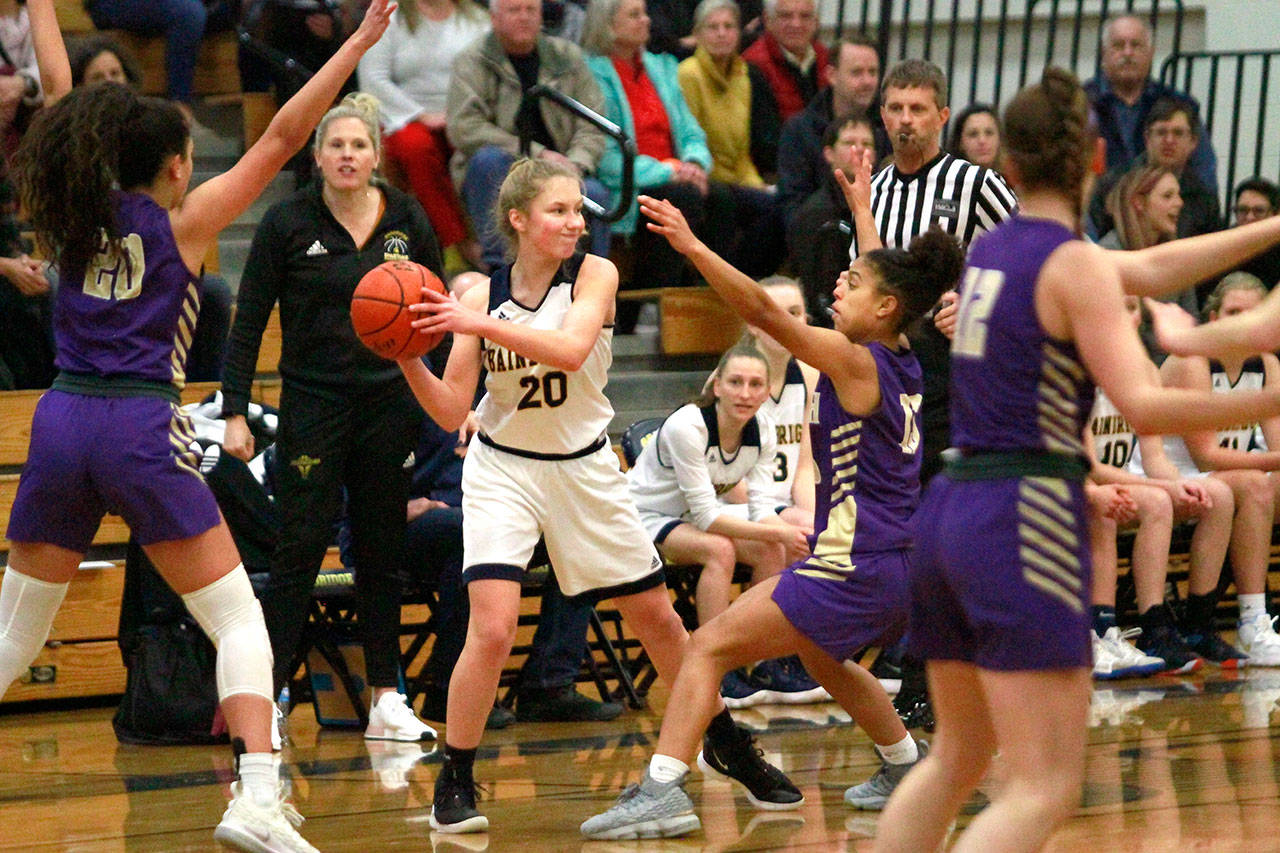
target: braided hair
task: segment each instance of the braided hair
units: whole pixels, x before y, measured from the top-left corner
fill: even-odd
[[[1083,89],[1073,74],[1059,67],[1050,66],[1046,69],[1040,82],[1024,88],[1011,101],[1004,114],[1005,150],[1024,186],[1029,189],[1050,189],[1059,191],[1072,200],[1077,218],[1082,212],[1084,186],[1089,174],[1096,134],[1089,122],[1089,104]]]

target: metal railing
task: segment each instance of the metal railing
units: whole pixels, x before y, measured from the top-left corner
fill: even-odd
[[[1196,51],[1174,55],[1165,60],[1160,69],[1160,81],[1199,100],[1204,130],[1213,142],[1218,159],[1219,180],[1228,198],[1237,181],[1256,176],[1280,179],[1280,88],[1270,86],[1270,76],[1280,69],[1280,49],[1246,51]],[[1224,214],[1230,204],[1223,204]]]

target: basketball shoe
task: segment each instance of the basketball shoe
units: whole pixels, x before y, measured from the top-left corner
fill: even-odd
[[[1247,666],[1280,666],[1280,637],[1274,629],[1275,618],[1263,613],[1248,622],[1241,622],[1238,627],[1237,641],[1240,647],[1248,655]]]
[[[304,820],[292,805],[284,801],[282,791],[278,791],[277,799],[268,806],[259,805],[244,789],[240,781],[231,785],[232,798],[214,833],[215,839],[227,846],[251,853],[319,853],[295,830]]]
[[[368,739],[404,741],[410,742],[435,740],[437,736],[436,731],[417,717],[404,695],[397,692],[389,692],[383,694],[370,711],[368,725],[364,736]]]
[[[432,811],[428,822],[432,829],[445,833],[475,833],[488,831],[488,819],[476,809],[476,785],[472,777],[460,778],[446,763],[437,779],[434,791]]]
[[[756,747],[754,736],[745,727],[735,724],[733,735],[722,741],[713,738],[709,732],[704,738],[703,747],[697,758],[698,765],[703,772],[711,776],[735,781],[744,786],[749,800],[756,808],[767,810],[787,810],[797,808],[804,803],[803,794],[781,771],[765,760],[762,749]]]
[[[905,764],[892,764],[882,758],[881,768],[867,781],[851,787],[844,792],[844,801],[858,809],[882,811],[890,796],[907,773],[928,754],[928,743],[923,740],[916,740],[918,755],[916,761]]]
[[[748,681],[759,688],[764,693],[760,703],[803,704],[832,701],[830,694],[810,676],[797,656],[792,656],[764,661],[754,668],[748,677]]]
[[[1116,626],[1110,626],[1101,638],[1096,632],[1091,631],[1093,651],[1093,678],[1103,680],[1145,676],[1165,670],[1166,662],[1161,658],[1145,654],[1133,646],[1128,640],[1141,634],[1141,628],[1131,628],[1123,631]]]
[[[656,782],[647,771],[641,783],[628,785],[610,809],[585,821],[580,828],[581,834],[587,839],[604,840],[673,837],[682,836],[698,830],[701,824],[694,811],[692,802],[683,787],[687,773],[679,779],[666,783]]]

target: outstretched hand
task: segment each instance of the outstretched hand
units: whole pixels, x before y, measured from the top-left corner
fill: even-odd
[[[697,249],[701,241],[694,235],[683,214],[675,205],[664,199],[658,200],[646,195],[639,195],[640,212],[651,220],[646,226],[649,230],[666,238],[674,250],[684,255],[688,255]]]
[[[1195,318],[1175,303],[1162,302],[1148,297],[1143,301],[1152,319],[1152,327],[1159,345],[1167,353],[1177,355],[1188,354],[1183,348],[1183,335],[1196,326]]]
[[[392,0],[372,0],[359,26],[350,38],[359,43],[366,49],[376,43],[388,27],[391,15],[396,9],[398,4]]]
[[[874,155],[871,150],[863,150],[861,157],[855,159],[852,180],[843,169],[837,168],[833,169],[833,174],[845,197],[847,203],[852,211],[865,210],[870,210],[871,204],[871,192],[870,185]]]

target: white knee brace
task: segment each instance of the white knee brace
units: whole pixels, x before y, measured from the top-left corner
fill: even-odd
[[[215,582],[182,597],[187,609],[217,648],[216,674],[218,696],[221,701],[232,695],[245,693],[257,695],[273,701],[272,655],[270,641],[261,609],[243,566],[239,566]]]
[[[47,639],[55,616],[64,598],[69,585],[46,582],[24,574],[10,565],[6,570],[0,583],[0,697],[38,655]]]

